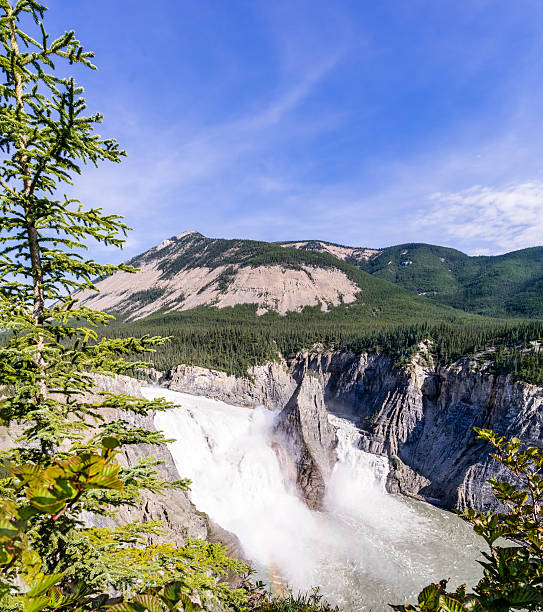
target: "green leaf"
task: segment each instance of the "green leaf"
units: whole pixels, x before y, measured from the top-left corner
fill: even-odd
[[[25,599],[23,608],[24,612],[38,612],[48,607],[49,601],[49,597],[45,596],[40,596],[42,597],[37,597],[33,598]]]
[[[150,612],[164,612],[164,607],[160,600],[152,595],[146,594],[142,595],[135,596],[132,602],[134,604],[138,604],[142,606]]]
[[[13,537],[17,535],[18,530],[9,520],[5,519],[0,519],[0,535],[9,537]]]
[[[511,605],[515,607],[528,604],[534,604],[539,602],[543,602],[543,595],[539,593],[534,589],[529,586],[525,586],[523,587],[517,587],[511,591],[508,595],[508,600]]]
[[[186,587],[181,581],[175,581],[169,583],[164,587],[162,597],[165,601],[170,602],[174,604],[178,602]]]
[[[466,612],[466,608],[458,601],[446,595],[441,595],[439,599],[440,610],[444,612]]]
[[[47,592],[49,588],[58,583],[63,578],[64,574],[51,574],[47,575],[44,575],[34,580],[30,586],[30,588],[26,594],[29,597],[38,597],[42,595]]]
[[[196,612],[201,609],[201,606],[193,602],[186,594],[181,595],[177,608],[185,611],[186,612]],[[182,604],[182,608],[180,608],[179,604]]]
[[[58,586],[54,586],[50,588],[48,593],[49,597],[49,602],[48,607],[55,609],[62,606],[66,601],[66,597],[62,591]]]
[[[122,491],[124,487],[122,482],[115,476],[111,476],[99,474],[93,478],[89,483],[86,488],[92,489],[93,488],[98,488]]]
[[[103,446],[107,449],[112,450],[122,445],[119,439],[114,437],[106,437],[101,440]]]
[[[31,504],[42,512],[50,514],[54,514],[60,511],[65,505],[65,500],[61,499],[60,500],[55,496],[54,496],[48,488],[41,486],[43,487],[30,488],[27,493],[27,495]]]
[[[131,602],[121,602],[110,606],[107,608],[108,612],[142,612],[141,607],[133,605]]]
[[[429,608],[434,605],[441,592],[438,586],[433,584],[424,588],[422,592],[418,595],[418,601],[419,605]]]
[[[14,557],[14,553],[4,545],[0,543],[0,566],[4,565],[8,565],[12,561]]]
[[[64,478],[61,478],[55,481],[54,486],[55,494],[60,497],[66,500],[73,499],[77,495],[79,491],[77,488],[71,481]]]

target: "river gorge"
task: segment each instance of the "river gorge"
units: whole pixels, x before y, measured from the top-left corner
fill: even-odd
[[[286,472],[278,456],[276,422],[279,414],[262,407],[250,408],[230,405],[220,401],[154,387],[144,387],[143,392],[147,398],[164,397],[179,407],[155,415],[155,426],[176,440],[168,445],[179,474],[192,480],[190,498],[198,509],[208,514],[212,520],[238,537],[244,553],[257,570],[257,576],[278,590],[288,585],[296,592],[319,585],[326,599],[349,610],[386,610],[387,604],[410,601],[429,582],[448,577],[452,587],[464,582],[472,583],[481,574],[476,559],[483,544],[466,524],[452,514],[422,502],[387,493],[385,488],[389,467],[387,457],[370,454],[360,449],[360,432],[349,419],[337,414],[329,414],[328,419],[337,436],[336,461],[328,480],[321,510],[311,510],[298,494],[294,477]]]

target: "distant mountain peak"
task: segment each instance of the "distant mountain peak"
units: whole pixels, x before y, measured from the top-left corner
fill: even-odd
[[[185,231],[176,236],[177,239],[180,239],[186,236],[193,234],[198,234],[200,233],[195,230],[189,230]]]

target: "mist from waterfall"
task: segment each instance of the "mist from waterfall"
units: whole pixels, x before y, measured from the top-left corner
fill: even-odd
[[[192,480],[190,497],[198,509],[205,512],[218,524],[237,535],[247,556],[258,571],[258,577],[269,582],[288,584],[295,592],[319,585],[327,600],[354,610],[385,610],[387,603],[402,603],[412,599],[427,583],[448,577],[452,588],[463,582],[472,583],[481,574],[475,561],[482,546],[468,525],[453,515],[425,504],[386,493],[387,459],[363,452],[358,447],[360,433],[349,420],[333,415],[328,416],[338,433],[338,460],[327,487],[324,512],[310,511],[299,497],[293,484],[286,481],[274,450],[273,424],[277,414],[263,408],[252,409],[232,406],[218,401],[157,388],[145,388],[146,397],[164,397],[181,407],[155,415],[156,426],[175,440],[169,447],[180,474]]]

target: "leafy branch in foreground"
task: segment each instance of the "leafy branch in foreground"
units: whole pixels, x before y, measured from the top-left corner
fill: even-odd
[[[446,592],[447,581],[429,585],[419,594],[418,605],[391,606],[396,610],[416,610],[422,612],[463,612],[468,611],[505,612],[509,610],[541,610],[543,606],[543,450],[534,446],[526,446],[517,437],[509,441],[489,430],[477,429],[480,438],[490,443],[494,450],[491,456],[507,468],[511,476],[510,480],[490,479],[494,495],[501,502],[503,510],[495,512],[478,512],[468,508],[460,516],[473,525],[474,531],[484,539],[488,546],[488,552],[483,552],[484,559],[481,563],[484,569],[483,577],[473,589],[473,593],[467,593],[465,584],[453,592]],[[512,546],[503,546],[506,540],[511,542]]]

